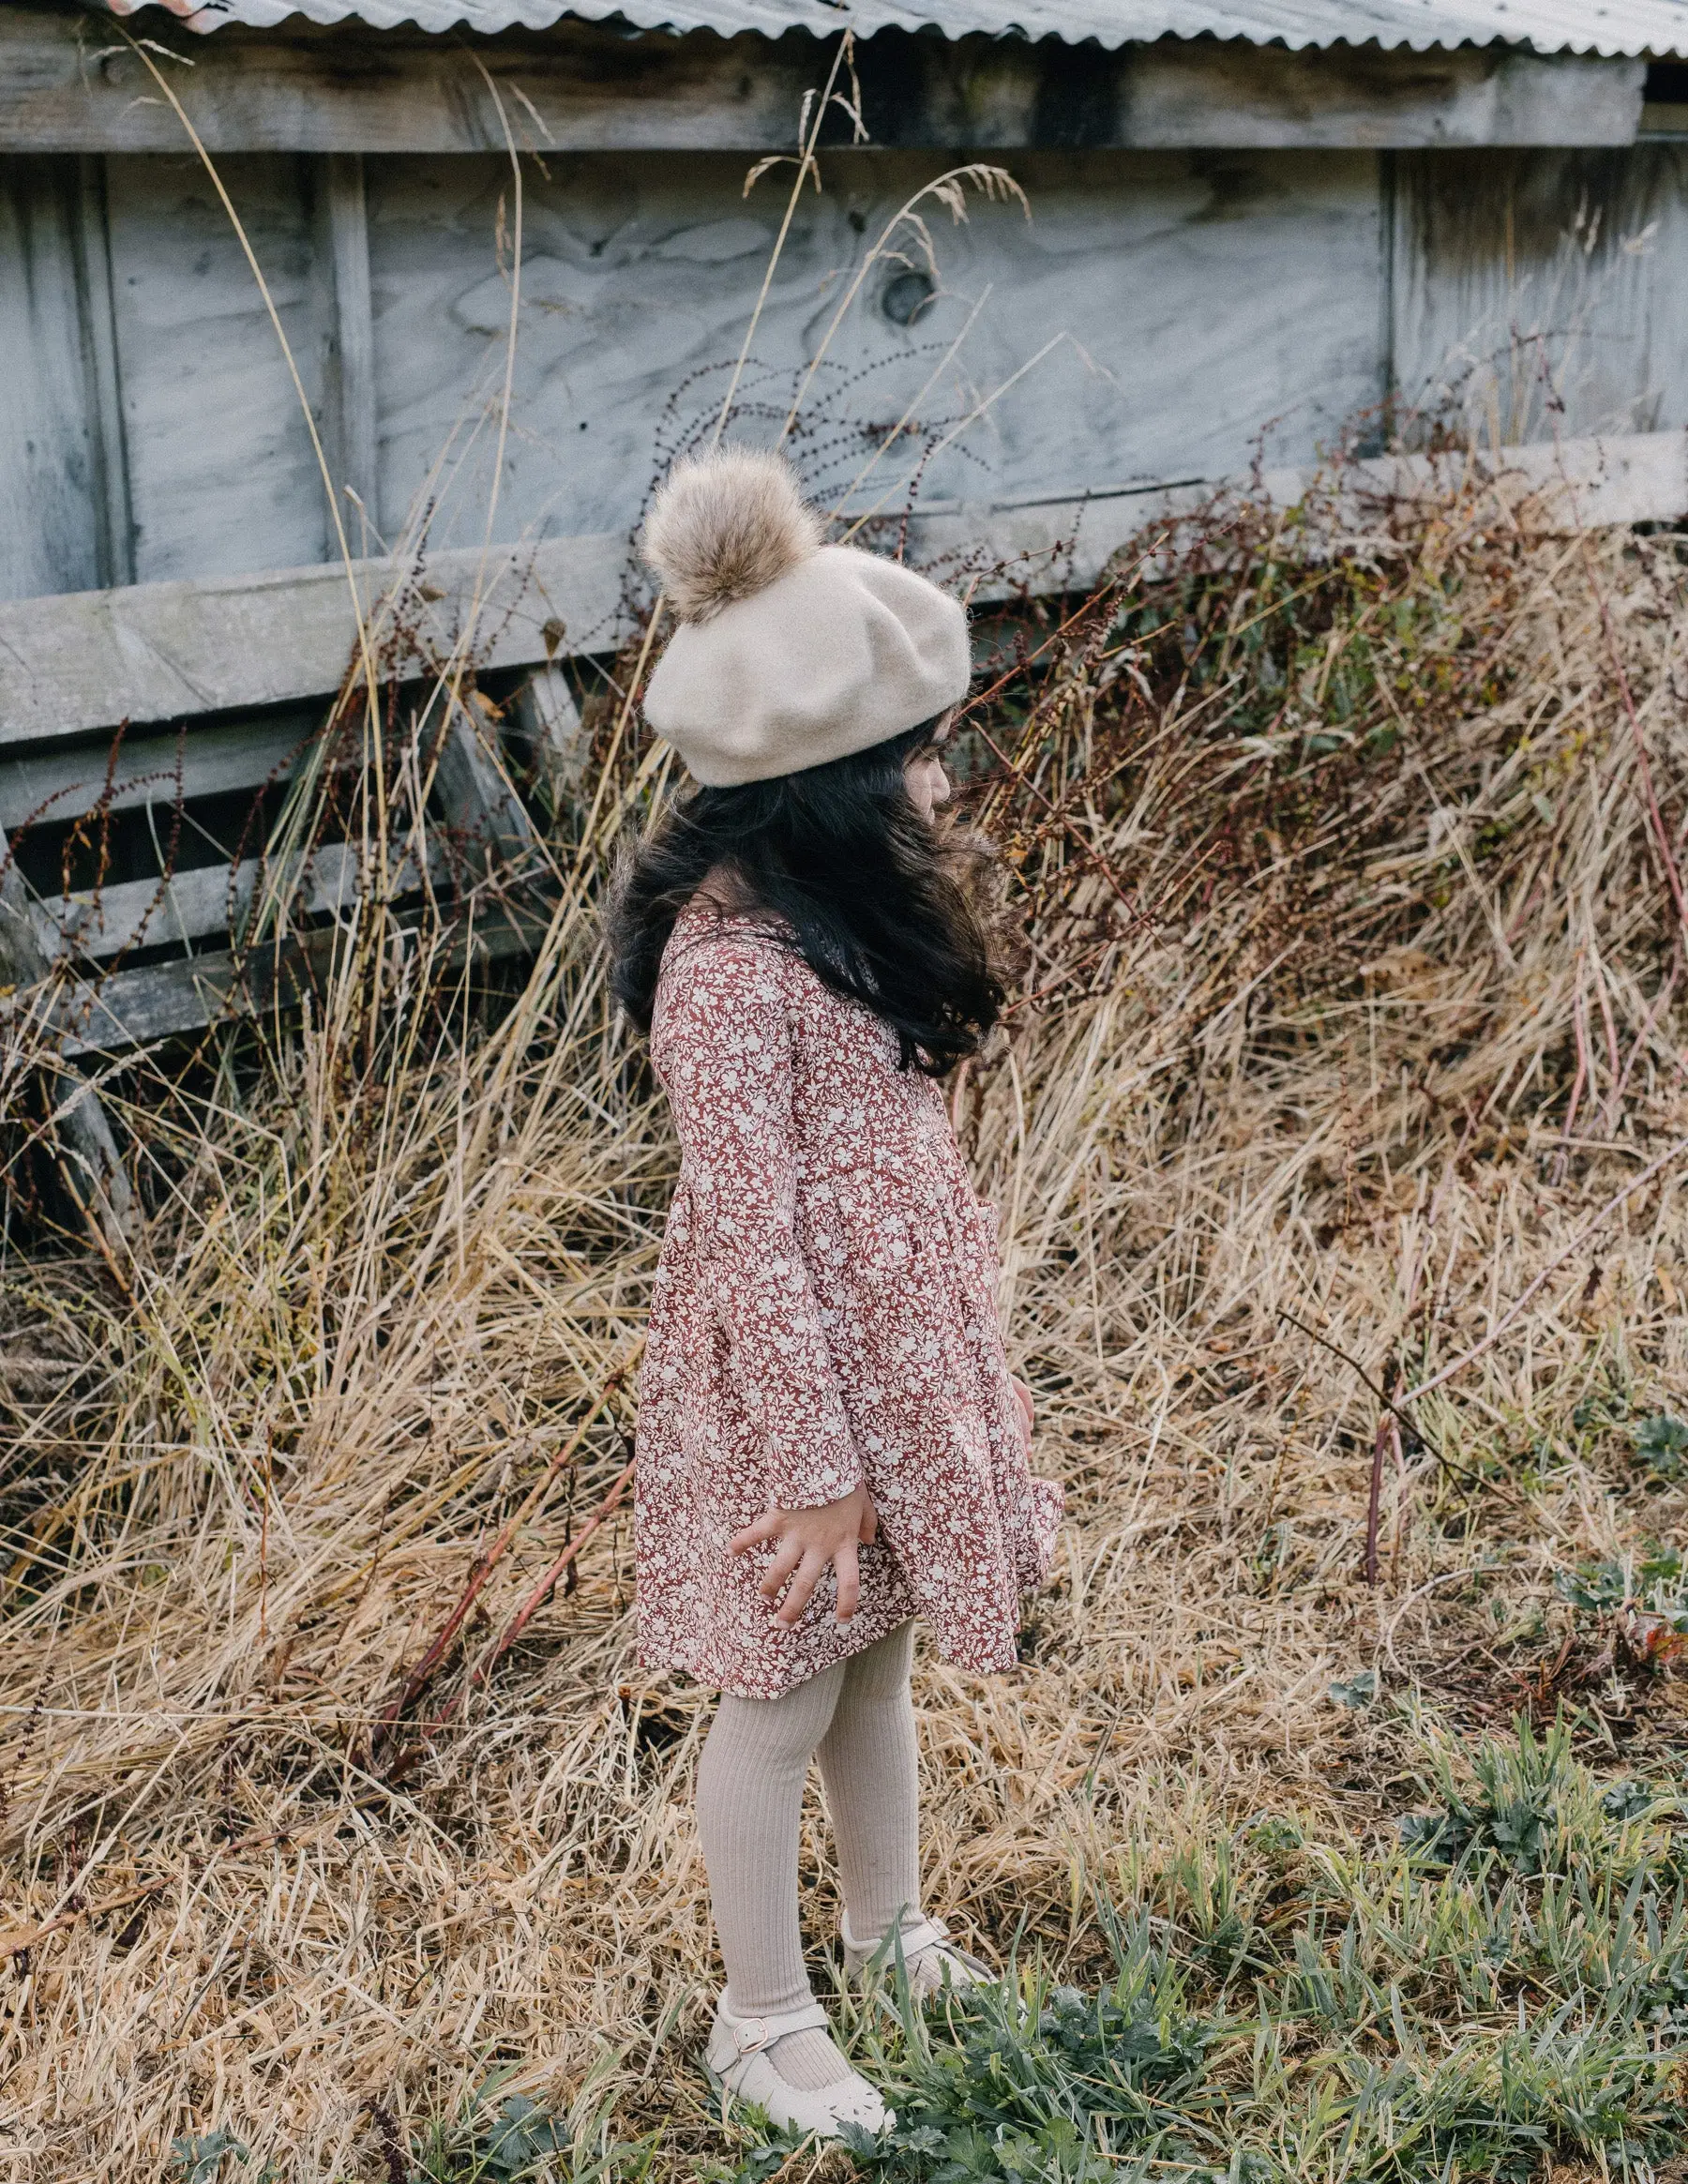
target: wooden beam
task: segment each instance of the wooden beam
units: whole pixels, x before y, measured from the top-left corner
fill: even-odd
[[[230,950],[115,972],[97,980],[65,979],[49,1003],[49,1029],[60,1056],[67,1058],[131,1047],[197,1031],[214,1023],[293,1007],[327,974],[340,932],[332,926],[256,948],[243,958]],[[547,930],[550,912],[542,907],[529,911],[506,902],[474,918],[460,920],[445,959],[447,973],[461,973],[533,950]],[[0,1035],[23,1003],[38,1000],[38,996],[0,998]]]
[[[553,811],[562,809],[580,785],[589,755],[590,738],[585,735],[580,711],[565,667],[560,662],[550,661],[539,664],[516,693],[512,706],[513,727],[531,747],[538,777],[544,785]]]
[[[1494,492],[1498,507],[1527,511],[1531,527],[1547,533],[1688,517],[1688,432],[1672,431],[1501,448],[1490,454],[1385,455],[1353,463],[1343,474],[1339,491],[1306,530],[1301,550],[1317,554],[1377,532],[1383,510],[1442,496],[1465,484]],[[1283,467],[1245,479],[1139,490],[997,510],[986,520],[964,511],[918,515],[909,524],[909,557],[919,565],[942,560],[963,565],[983,551],[1008,567],[1008,576],[989,578],[973,595],[979,599],[1081,589],[1097,581],[1116,555],[1157,526],[1193,517],[1227,492],[1283,508],[1299,505],[1318,480],[1319,473]]]
[[[88,490],[91,447],[84,326],[78,297],[79,174],[72,158],[0,158],[0,599],[96,584],[105,574],[93,500]]]
[[[1220,39],[1168,40],[1114,49],[884,31],[857,46],[866,121],[876,145],[949,149],[1377,147],[1499,143],[1610,144],[1635,141],[1645,64],[1576,54],[1539,55],[1493,47],[1423,53],[1356,46],[1298,52]],[[384,31],[353,21],[324,28],[292,18],[271,31],[229,24],[203,37],[153,16],[146,33],[184,56],[172,78],[209,150],[449,153],[503,149],[503,123],[476,60],[485,65],[522,141],[540,154],[613,149],[766,152],[791,149],[803,95],[824,75],[827,46],[800,31],[783,37],[641,34],[566,18],[543,30],[431,38],[409,24]],[[89,16],[20,4],[0,8],[0,150],[178,151],[181,129],[120,38]]]
[[[326,565],[248,578],[154,585],[0,604],[0,796],[7,810],[69,762],[88,780],[89,762],[40,748],[128,718],[158,720],[332,693],[355,656],[356,628],[345,570]],[[469,649],[477,667],[521,666],[612,647],[633,627],[625,591],[628,542],[616,533],[477,552],[444,552],[420,569],[374,561],[353,565],[357,594],[379,636],[397,625],[414,632],[385,650],[390,672],[415,675],[427,644],[447,654],[473,609],[482,640]],[[927,510],[910,522],[911,559],[1010,565],[977,595],[1062,590],[1093,580],[1118,549],[1150,522],[1192,511],[1225,486],[1223,479],[1172,488],[1151,484],[1047,503]],[[1688,512],[1688,435],[1669,431],[1504,448],[1486,461],[1511,497],[1535,499],[1534,520],[1552,528],[1677,519]],[[1352,528],[1364,529],[1366,496],[1399,497],[1439,489],[1465,458],[1384,457],[1358,466],[1349,478]],[[1314,474],[1285,469],[1236,486],[1288,506],[1304,496]],[[148,756],[174,745],[154,737]],[[194,731],[196,793],[201,733]]]
[[[38,1037],[23,1048],[44,1075],[57,1122],[57,1134],[65,1157],[60,1168],[69,1188],[113,1256],[123,1257],[135,1217],[132,1189],[106,1114],[95,1090],[59,1058],[51,1040]],[[50,951],[43,946],[32,918],[27,891],[4,832],[0,833],[0,1023],[9,1016],[13,1038],[25,1029],[21,1019],[39,1019],[39,1002],[51,972]]]
[[[1366,47],[1289,52],[1232,40],[1163,41],[1138,49],[1124,84],[1120,141],[1157,148],[1425,149],[1447,146],[1627,144],[1635,141],[1640,115],[1646,62],[1567,53],[1541,55],[1494,48],[1419,53]]]
[[[623,583],[628,562],[627,540],[615,534],[569,537],[490,550],[453,550],[404,566],[384,558],[324,565],[243,577],[171,582],[0,603],[0,747],[8,757],[122,721],[156,722],[319,696],[339,688],[358,645],[354,593],[388,672],[415,674],[430,647],[442,658],[462,640],[466,618],[475,613],[474,662],[478,668],[527,665],[566,651],[611,650],[625,628]]]
[[[787,148],[795,137],[800,103],[824,48],[802,34],[775,42],[750,35],[725,41],[710,33],[626,38],[602,25],[564,19],[546,32],[433,38],[408,24],[384,33],[354,20],[327,28],[293,19],[273,32],[232,24],[202,38],[159,14],[134,27],[183,56],[171,79],[209,151],[291,150],[319,153],[503,151],[505,142],[496,105],[465,46],[471,46],[499,86],[520,140],[535,150]],[[85,12],[8,5],[0,8],[0,148],[181,152],[182,129],[117,30]]]
[[[100,961],[135,948],[193,941],[240,929],[262,891],[285,903],[294,921],[351,908],[358,896],[361,858],[354,845],[325,844],[286,870],[260,858],[178,871],[169,877],[112,884],[101,889],[43,897],[29,904],[28,913],[44,966],[68,953]],[[395,866],[387,900],[397,903],[421,887],[415,862],[407,857]],[[444,881],[448,869],[444,852],[436,849],[430,858],[430,869]]]
[[[178,795],[209,795],[251,789],[285,778],[320,719],[316,709],[294,716],[200,723],[191,735],[191,783],[186,746],[177,734],[125,736],[113,757],[109,735],[103,742],[9,755],[6,731],[0,728],[0,829],[63,824],[96,809],[117,811],[174,803]]]
[[[324,154],[315,163],[318,250],[325,331],[323,368],[326,454],[339,504],[340,519],[354,550],[365,550],[381,533],[377,490],[377,401],[374,333],[364,164],[360,152]],[[331,528],[326,543],[331,551],[335,542]]]
[[[119,972],[97,981],[66,980],[53,1001],[51,1026],[61,1054],[69,1057],[139,1045],[202,1028],[222,1018],[295,1003],[314,982],[312,974],[327,962],[335,934],[310,935],[314,947],[297,942],[262,949],[245,965],[229,950]]]
[[[133,583],[135,576],[133,529],[128,474],[127,439],[118,367],[108,214],[106,160],[98,155],[84,155],[80,161],[76,281],[83,332],[91,443],[91,478],[98,528],[97,547],[101,580],[106,587]]]
[[[471,700],[471,709],[452,703],[434,755],[435,793],[470,871],[486,878],[504,869],[526,867],[531,875],[540,838],[530,816],[507,776],[497,746],[499,740],[494,721],[482,714]]]
[[[1493,492],[1499,508],[1527,511],[1531,526],[1547,533],[1688,516],[1688,433],[1673,431],[1502,448],[1490,455],[1387,455],[1357,462],[1343,474],[1340,491],[1304,534],[1300,550],[1312,555],[1338,548],[1343,540],[1376,535],[1383,511],[1405,503],[1441,497],[1464,484]],[[1013,565],[1014,580],[987,580],[973,595],[979,598],[1081,589],[1099,580],[1116,555],[1155,527],[1198,515],[1226,487],[1193,484],[998,510],[988,523],[987,552]],[[958,512],[915,517],[909,526],[910,558],[919,563],[976,557],[982,531],[977,517]],[[1318,474],[1288,467],[1231,484],[1230,491],[1274,506],[1290,507],[1304,500]]]

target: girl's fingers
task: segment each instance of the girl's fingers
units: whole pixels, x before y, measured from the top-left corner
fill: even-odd
[[[878,1529],[877,1511],[870,1499],[865,1498],[864,1510],[858,1538],[863,1544],[871,1544],[876,1540]]]
[[[852,1542],[840,1546],[833,1559],[836,1576],[836,1600],[835,1619],[838,1626],[848,1624],[856,1611],[859,1602],[859,1567],[855,1543]]]
[[[807,1605],[826,1567],[826,1559],[814,1550],[805,1554],[778,1611],[777,1620],[789,1626],[795,1624]]]
[[[774,1598],[806,1558],[801,1542],[789,1538],[781,1542],[773,1562],[758,1586],[763,1597]]]
[[[732,1535],[729,1542],[729,1552],[735,1556],[741,1554],[776,1535],[780,1525],[787,1520],[787,1513],[772,1509],[752,1524]]]

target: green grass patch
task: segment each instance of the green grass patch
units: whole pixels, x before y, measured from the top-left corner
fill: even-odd
[[[860,2022],[856,2057],[897,2111],[894,2131],[851,2147],[861,2170],[890,2184],[1085,2184],[1092,2179],[1187,2179],[1189,2184],[1454,2184],[1460,2179],[1522,2184],[1570,2160],[1641,2184],[1688,2144],[1677,2049],[1688,2026],[1688,1913],[1676,1785],[1606,1781],[1577,1760],[1564,1727],[1428,1754],[1422,1810],[1364,1845],[1318,1843],[1283,1818],[1264,1819],[1165,1854],[1139,1845],[1116,1860],[1121,1886],[1093,1899],[1112,1957],[1111,1977],[1084,1992],[1026,1964],[1003,1986],[914,2011],[884,2001]],[[712,2172],[719,2184],[763,2184],[799,2150],[781,2135],[744,2130],[735,2160]]]

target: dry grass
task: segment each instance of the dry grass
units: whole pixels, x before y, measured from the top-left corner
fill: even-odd
[[[1636,1461],[1626,1422],[1688,1397],[1680,1170],[1669,1165],[1583,1234],[1590,1216],[1688,1134],[1675,866],[1688,799],[1681,569],[1671,540],[1536,537],[1476,489],[1431,510],[1379,512],[1379,537],[1310,567],[1270,515],[1223,508],[1006,674],[980,713],[978,809],[1019,875],[1037,957],[1004,1042],[954,1089],[957,1120],[1003,1216],[1011,1355],[1041,1394],[1039,1461],[1072,1495],[1057,1586],[1032,1609],[1022,1669],[990,1682],[920,1664],[931,1900],[990,1951],[1014,1938],[1081,1980],[1108,1959],[1096,1886],[1187,1920],[1228,1829],[1264,1811],[1349,1849],[1416,1800],[1410,1778],[1435,1739],[1570,1706],[1579,1750],[1608,1770],[1680,1750],[1681,1700],[1633,1611],[1578,1612],[1552,1590],[1553,1573],[1671,1532],[1682,1493]],[[370,908],[322,1006],[295,1035],[224,1034],[193,1070],[119,1083],[151,1212],[128,1266],[46,1243],[5,1265],[4,1875],[0,2147],[17,2179],[159,2176],[174,2139],[229,2130],[285,2178],[402,2177],[403,2149],[504,2065],[514,2087],[628,2137],[658,2128],[665,2166],[719,2147],[694,2054],[713,1962],[687,1790],[707,1701],[633,1665],[625,1502],[586,1536],[625,1467],[640,1325],[674,1157],[663,1114],[607,1006],[592,905],[606,842],[650,791],[609,706],[545,950],[497,1010],[463,1007]],[[833,1917],[819,1817],[806,1852],[817,1948]],[[1330,1684],[1373,1667],[1383,1694],[1370,1708],[1333,1704]],[[1382,1454],[1375,1584],[1364,1580],[1373,1446]],[[508,1627],[575,1541],[581,1550],[510,1645]],[[416,1669],[476,1576],[481,1589],[425,1680]],[[1397,1396],[1408,1430],[1379,1438],[1370,1378]],[[1416,1406],[1406,1390],[1472,1357]]]

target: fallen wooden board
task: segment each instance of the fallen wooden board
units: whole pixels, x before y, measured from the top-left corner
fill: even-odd
[[[138,947],[194,941],[241,928],[264,889],[286,904],[293,922],[353,907],[359,892],[362,859],[354,844],[324,845],[286,871],[261,858],[196,867],[163,878],[117,883],[101,889],[42,897],[30,903],[29,914],[41,952],[50,961],[67,953],[101,960]],[[407,857],[398,863],[388,887],[388,900],[396,903],[419,890],[422,881],[414,861]],[[429,860],[431,876],[443,882],[448,871],[446,851],[433,843]]]

